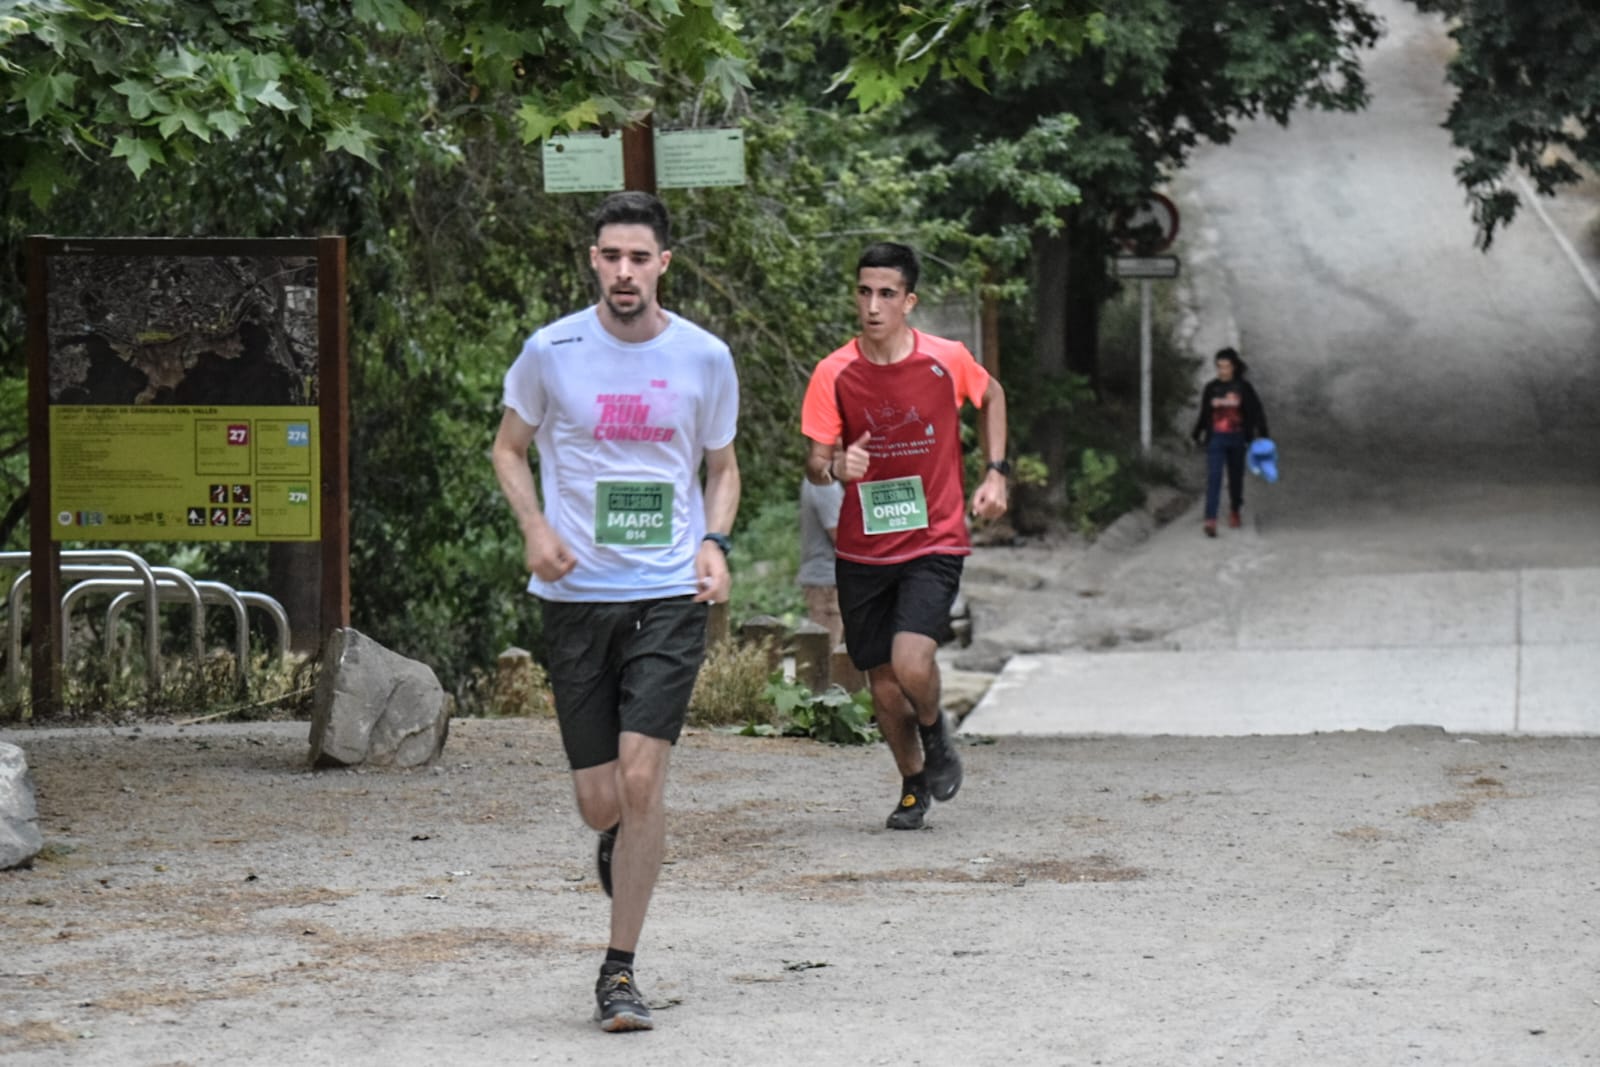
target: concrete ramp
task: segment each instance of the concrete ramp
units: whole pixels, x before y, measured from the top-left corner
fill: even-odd
[[[1012,659],[960,728],[974,734],[1201,735],[1295,734],[1429,724],[1454,732],[1575,736],[1600,734],[1600,569],[1457,572],[1331,578],[1287,586],[1275,581],[1273,596],[1239,601],[1238,618],[1177,635],[1177,650],[1021,655]]]

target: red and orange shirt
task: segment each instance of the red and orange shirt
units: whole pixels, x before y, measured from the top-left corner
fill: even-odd
[[[802,406],[802,432],[814,442],[850,445],[869,433],[870,466],[862,480],[847,485],[836,536],[836,553],[841,558],[867,564],[897,563],[932,554],[969,555],[970,543],[966,527],[959,416],[964,401],[980,406],[990,376],[962,343],[913,330],[913,350],[908,357],[888,365],[868,361],[854,339],[825,358],[814,369]]]
[[[1211,431],[1215,434],[1229,434],[1242,433],[1244,429],[1243,392],[1236,383],[1223,383],[1212,397],[1211,420]]]

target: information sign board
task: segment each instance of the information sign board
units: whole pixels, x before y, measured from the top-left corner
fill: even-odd
[[[1175,256],[1117,256],[1112,259],[1113,270],[1116,276],[1122,278],[1142,278],[1173,279],[1179,276],[1179,258]]]
[[[611,192],[624,190],[623,149],[621,137],[592,131],[550,136],[544,142],[542,151],[544,191],[548,193]]]
[[[320,535],[319,409],[292,406],[82,406],[50,407],[52,540],[60,541],[315,541]]]
[[[716,128],[667,131],[657,130],[654,134],[655,165],[658,188],[724,187],[744,185],[746,181],[744,132],[736,128]]]

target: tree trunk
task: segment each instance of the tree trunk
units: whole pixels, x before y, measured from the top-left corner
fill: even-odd
[[[295,652],[313,654],[319,651],[323,635],[321,613],[321,545],[316,542],[272,542],[268,552],[268,592],[283,605],[290,624],[290,647]]]
[[[29,513],[31,491],[31,487],[25,487],[0,518],[0,547],[10,542],[13,534]]]
[[[1055,236],[1041,235],[1035,237],[1033,243],[1033,276],[1035,359],[1040,380],[1060,377],[1067,369],[1065,316],[1068,261],[1068,246],[1065,234]]]
[[[1065,232],[1055,237],[1038,235],[1033,242],[1033,282],[1035,313],[1035,363],[1041,383],[1071,374],[1085,378],[1099,395],[1098,334],[1101,305],[1111,290],[1104,262],[1111,248],[1097,217],[1079,209],[1070,214]],[[1046,510],[1064,506],[1071,477],[1065,418],[1047,417],[1034,423],[1031,444],[1050,469],[1049,484],[1040,502]]]
[[[1110,250],[1103,228],[1096,219],[1086,219],[1078,212],[1074,212],[1067,227],[1067,262],[1064,312],[1066,369],[1087,379],[1098,396],[1099,391],[1098,332],[1101,307],[1110,294],[1105,262]]]

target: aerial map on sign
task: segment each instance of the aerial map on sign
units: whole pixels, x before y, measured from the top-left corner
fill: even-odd
[[[320,535],[318,260],[306,255],[140,255],[76,253],[70,249],[50,258],[48,271],[50,499],[53,539],[70,541],[189,540],[316,540]]]
[[[50,397],[51,404],[220,405],[304,405],[316,403],[317,361],[316,260],[312,257],[67,255],[52,256],[49,281]]]

